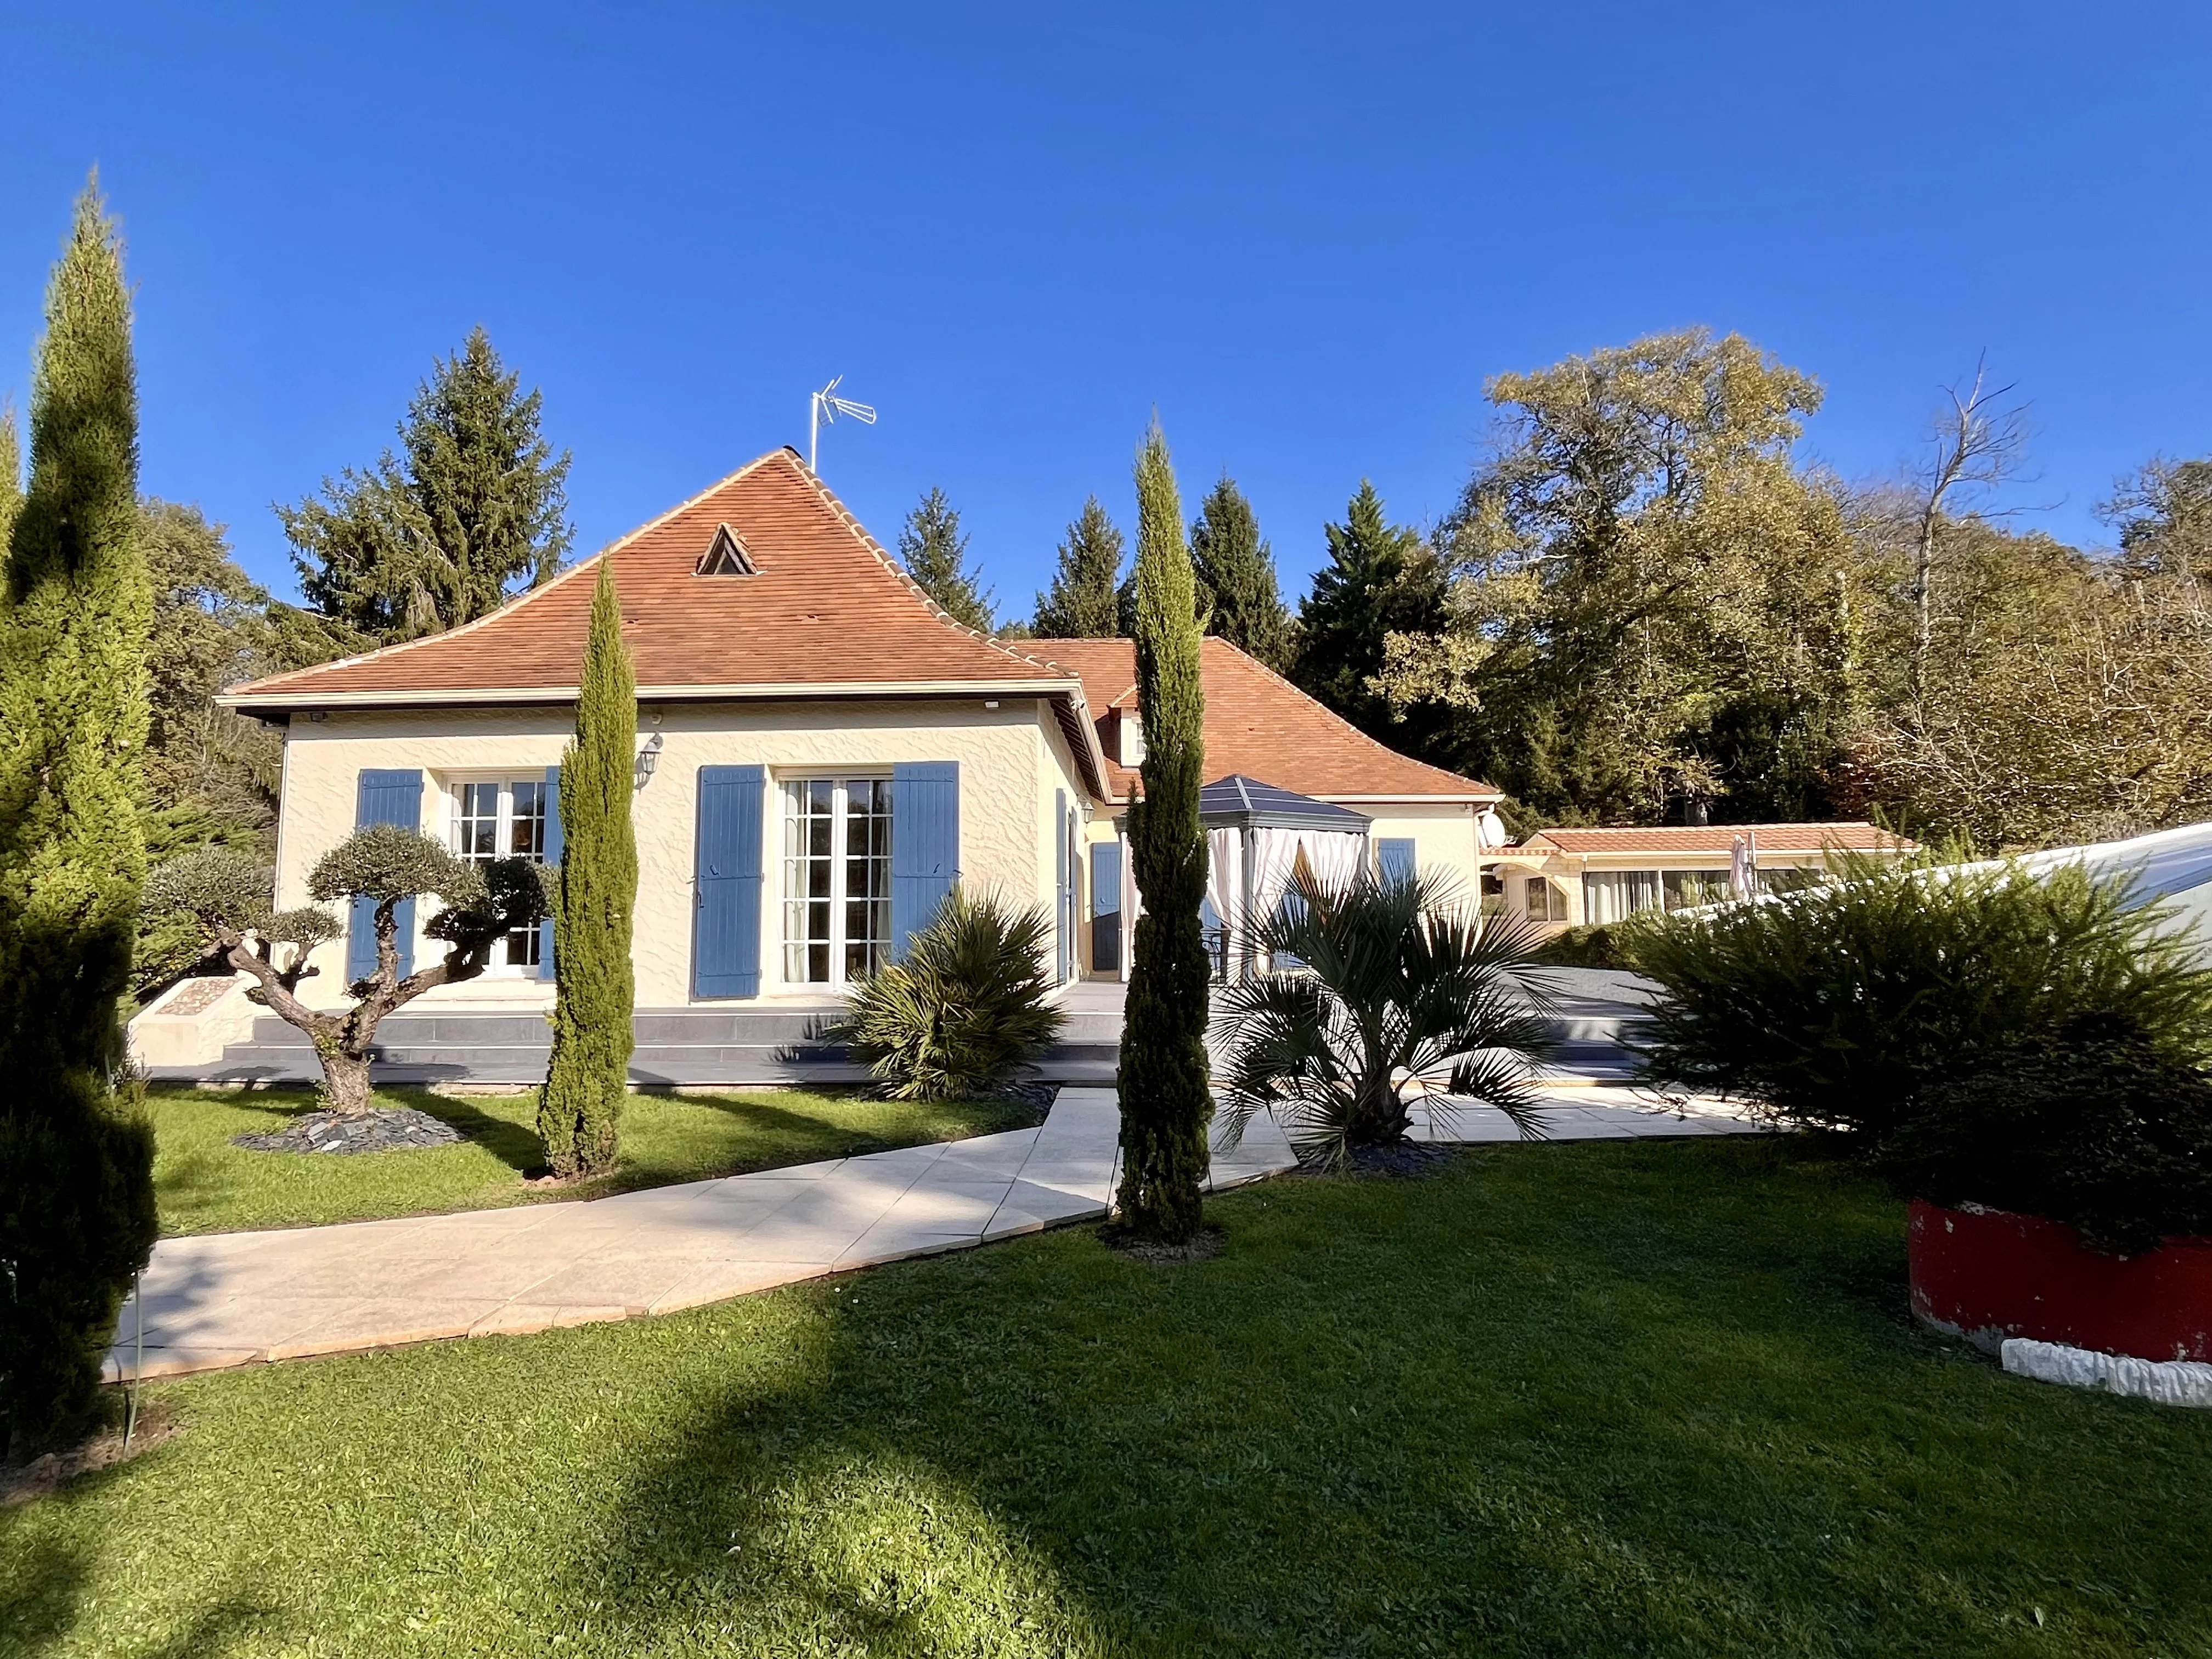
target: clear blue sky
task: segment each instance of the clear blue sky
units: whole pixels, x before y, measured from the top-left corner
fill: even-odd
[[[1403,519],[1443,511],[1485,437],[1484,377],[1689,322],[1743,331],[1827,386],[1808,447],[1850,476],[1887,471],[1913,453],[1933,398],[1982,351],[2034,402],[2042,523],[2086,541],[2113,475],[2152,454],[2211,452],[2212,13],[2201,4],[1009,6],[58,6],[0,3],[0,387],[23,401],[42,288],[76,190],[94,161],[125,226],[138,301],[146,488],[226,520],[247,568],[283,592],[291,574],[270,507],[377,453],[428,363],[478,322],[544,398],[550,434],[571,449],[578,549],[586,552],[776,443],[804,443],[806,392],[839,372],[884,421],[828,435],[823,472],[885,542],[927,485],[950,492],[1003,605],[1025,614],[1064,524],[1093,490],[1127,526],[1132,447],[1157,405],[1190,500],[1225,465],[1250,494],[1294,595],[1322,555],[1320,526],[1370,474]]]

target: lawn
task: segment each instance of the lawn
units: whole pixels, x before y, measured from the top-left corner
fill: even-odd
[[[448,1148],[350,1155],[269,1153],[231,1146],[232,1136],[281,1129],[316,1104],[309,1092],[231,1092],[157,1088],[149,1099],[156,1132],[155,1185],[162,1232],[170,1235],[384,1218],[591,1196],[1005,1130],[1036,1121],[1033,1108],[1013,1100],[925,1103],[879,1100],[855,1092],[794,1091],[708,1095],[634,1095],[624,1103],[620,1164],[611,1178],[551,1192],[524,1185],[524,1172],[544,1163],[534,1128],[537,1093],[454,1098],[416,1090],[380,1090],[380,1103],[417,1107],[461,1130],[468,1139]]]
[[[1470,1155],[1428,1182],[1275,1181],[1212,1203],[1228,1242],[1218,1261],[1164,1269],[1109,1254],[1088,1227],[803,1285],[676,1317],[227,1372],[149,1390],[182,1431],[152,1454],[0,1516],[0,1647],[39,1655],[2179,1655],[2212,1652],[2212,1418],[2027,1382],[1913,1327],[1905,1311],[1902,1213],[1893,1202],[1776,1141],[1508,1146]]]

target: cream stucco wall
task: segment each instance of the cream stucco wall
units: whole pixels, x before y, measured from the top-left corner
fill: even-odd
[[[763,906],[763,1000],[823,1001],[825,989],[781,981],[779,779],[807,775],[886,775],[898,761],[957,761],[960,766],[960,851],[963,882],[1024,903],[1052,904],[1056,887],[1050,810],[1056,788],[1080,803],[1083,787],[1048,708],[1036,699],[1005,698],[993,709],[979,700],[648,706],[641,709],[641,744],[656,731],[663,740],[655,773],[635,797],[641,880],[634,949],[639,1006],[669,1007],[690,1003],[696,776],[704,765],[763,764],[769,769]],[[279,905],[306,904],[307,872],[354,828],[358,773],[366,769],[421,768],[425,774],[423,830],[447,836],[453,787],[467,779],[535,776],[558,762],[572,726],[568,709],[332,713],[320,720],[295,716],[288,736],[279,851]],[[416,1006],[550,1006],[552,987],[522,975],[493,974],[433,993]],[[323,1006],[343,1001],[343,941],[322,946],[303,993]]]

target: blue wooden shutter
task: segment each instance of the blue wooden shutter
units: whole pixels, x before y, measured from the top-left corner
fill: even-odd
[[[1377,842],[1377,865],[1380,876],[1384,882],[1395,884],[1410,881],[1414,876],[1416,869],[1415,841],[1411,838],[1380,838]]]
[[[911,934],[928,927],[940,903],[959,878],[959,783],[957,762],[902,763],[894,767],[892,855],[892,945],[894,960],[904,957]]]
[[[385,823],[419,830],[423,776],[420,769],[362,769],[357,778],[356,828]],[[346,974],[349,986],[375,973],[377,963],[374,901],[358,896],[350,901]],[[412,898],[402,902],[395,909],[399,975],[404,978],[412,971],[416,903]]]
[[[1121,966],[1121,843],[1118,841],[1094,844],[1091,849],[1091,969],[1096,974],[1119,973]]]
[[[1057,979],[1063,983],[1071,977],[1071,957],[1074,945],[1072,921],[1071,885],[1073,877],[1066,795],[1065,790],[1055,791],[1055,809],[1053,828],[1056,846],[1055,930],[1057,943]]]
[[[695,879],[694,992],[702,998],[756,997],[759,991],[766,769],[755,766],[702,767],[699,771]]]
[[[553,883],[557,883],[564,848],[564,836],[561,816],[560,796],[561,766],[548,766],[545,775],[545,830],[542,860]],[[539,925],[539,951],[538,978],[546,981],[556,978],[556,945],[555,923],[550,914]]]

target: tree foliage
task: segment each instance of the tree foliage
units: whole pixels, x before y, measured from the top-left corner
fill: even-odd
[[[559,797],[563,850],[551,894],[556,921],[556,993],[548,1077],[541,1096],[537,1127],[550,1166],[564,1179],[592,1176],[613,1168],[634,1039],[635,983],[631,953],[639,862],[632,817],[637,715],[634,669],[621,635],[622,614],[610,562],[601,562],[580,677],[574,735],[562,755]]]
[[[894,1099],[960,1100],[1001,1089],[1042,1057],[1058,1036],[1065,1015],[1049,999],[1054,983],[1046,964],[1052,921],[1042,908],[1016,909],[993,896],[973,896],[956,885],[927,927],[913,934],[905,959],[885,966],[853,988],[843,1015],[824,1032],[868,1068],[878,1086]]]
[[[1409,1139],[1413,1100],[1424,1097],[1442,1121],[1469,1101],[1498,1109],[1530,1136],[1542,1133],[1543,1118],[1534,1067],[1550,1050],[1548,991],[1534,963],[1543,930],[1523,919],[1502,915],[1487,918],[1431,875],[1391,882],[1365,873],[1335,889],[1301,878],[1294,898],[1261,926],[1261,948],[1297,957],[1307,972],[1256,975],[1232,984],[1224,998],[1225,1119],[1238,1135],[1256,1113],[1273,1109],[1303,1157],[1340,1165],[1359,1147],[1395,1146]]]
[[[1455,577],[1447,626],[1394,641],[1384,683],[1401,705],[1437,701],[1460,711],[1459,741],[1466,762],[1552,819],[1651,822],[1682,807],[1742,818],[1822,816],[1828,780],[1850,734],[1856,622],[1869,591],[1835,489],[1795,462],[1790,448],[1821,397],[1816,383],[1741,338],[1693,330],[1656,336],[1533,373],[1497,375],[1486,390],[1502,414],[1502,439],[1439,533]]]
[[[2033,877],[2003,864],[1944,866],[1845,854],[1836,859],[1839,879],[1759,903],[1737,905],[1625,929],[1624,947],[1633,966],[1658,981],[1667,994],[1653,1009],[1649,1067],[1655,1077],[1746,1099],[1790,1126],[1836,1132],[1864,1148],[1879,1146],[1906,1121],[1933,1083],[1977,1069],[1986,1053],[2035,1042],[2075,1018],[2123,1018],[2159,1052],[2190,1066],[2212,1060],[2212,977],[2160,907],[2138,905],[2124,884],[2095,882],[2077,868]]]
[[[1443,628],[1445,587],[1441,567],[1418,531],[1389,523],[1381,495],[1364,479],[1347,506],[1346,521],[1325,526],[1329,562],[1317,572],[1299,610],[1296,656],[1289,676],[1303,690],[1377,739],[1398,747],[1424,750],[1437,722],[1425,708],[1413,711],[1419,726],[1409,727],[1403,717],[1413,698],[1393,704],[1379,684],[1391,637],[1400,635],[1431,638]]]
[[[1916,696],[1898,672],[1863,728],[1855,757],[1856,799],[1963,835],[1983,852],[2120,836],[2212,816],[2212,730],[2203,716],[2212,693],[2212,591],[2193,574],[2163,570],[2148,556],[2095,562],[2040,533],[2021,534],[1973,519],[1942,529],[1942,581],[1936,590],[1923,696]],[[1886,659],[1901,669],[1908,648],[1901,643]]]
[[[1190,532],[1190,546],[1195,574],[1198,605],[1207,633],[1224,638],[1278,672],[1288,669],[1293,650],[1290,617],[1280,596],[1273,551],[1260,534],[1256,519],[1248,501],[1225,472],[1205,497]]]
[[[991,594],[981,589],[967,562],[968,536],[960,529],[960,518],[940,488],[932,488],[908,516],[899,536],[898,552],[908,575],[954,622],[981,633],[990,633],[994,626]]]
[[[0,400],[0,568],[3,568],[15,519],[21,503],[21,456],[18,430],[13,407]],[[0,606],[7,603],[3,586],[0,586]]]
[[[1193,571],[1165,436],[1155,422],[1139,450],[1135,471],[1139,513],[1135,660],[1146,742],[1139,793],[1127,816],[1132,865],[1143,908],[1136,920],[1118,1075],[1123,1164],[1116,1205],[1133,1233],[1170,1243],[1188,1243],[1200,1228],[1212,1106],[1205,1039],[1210,969],[1200,923],[1208,854],[1199,812],[1204,765],[1204,699]]]
[[[1037,596],[1032,629],[1035,636],[1048,638],[1109,637],[1124,631],[1121,626],[1118,585],[1125,550],[1123,536],[1094,495],[1070,526],[1058,549],[1058,561],[1049,590]]]
[[[307,893],[319,905],[357,897],[371,903],[376,964],[367,976],[346,988],[353,1005],[342,1010],[315,1010],[298,998],[298,984],[318,971],[309,961],[314,945],[343,934],[343,926],[329,911],[314,908],[274,913],[269,871],[234,848],[199,848],[157,872],[148,901],[167,915],[191,921],[204,946],[257,981],[246,994],[310,1036],[324,1073],[323,1097],[330,1109],[354,1115],[371,1110],[371,1073],[376,1030],[383,1018],[433,988],[481,975],[496,940],[514,929],[533,926],[546,914],[544,879],[538,865],[519,857],[481,865],[459,859],[436,840],[397,824],[361,827],[325,854],[310,872]],[[450,947],[441,960],[402,975],[398,909],[405,901],[427,896],[441,905],[422,932]],[[279,960],[274,946],[289,946]]]
[[[125,1291],[155,1239],[150,1128],[114,1088],[123,1054],[117,1002],[129,979],[145,854],[140,813],[147,721],[146,655],[152,599],[137,538],[137,414],[130,302],[118,238],[94,180],[77,201],[72,228],[52,279],[30,404],[30,478],[10,527],[0,607],[0,1376],[10,1455],[81,1433],[98,1413],[100,1365]]]
[[[387,450],[368,471],[349,469],[324,483],[321,496],[276,509],[293,548],[303,592],[317,611],[381,644],[410,639],[465,623],[498,608],[519,581],[538,586],[554,575],[571,541],[564,488],[571,457],[556,453],[541,431],[542,393],[520,393],[519,375],[506,368],[479,326],[452,358],[437,360],[399,426],[400,453]]]

